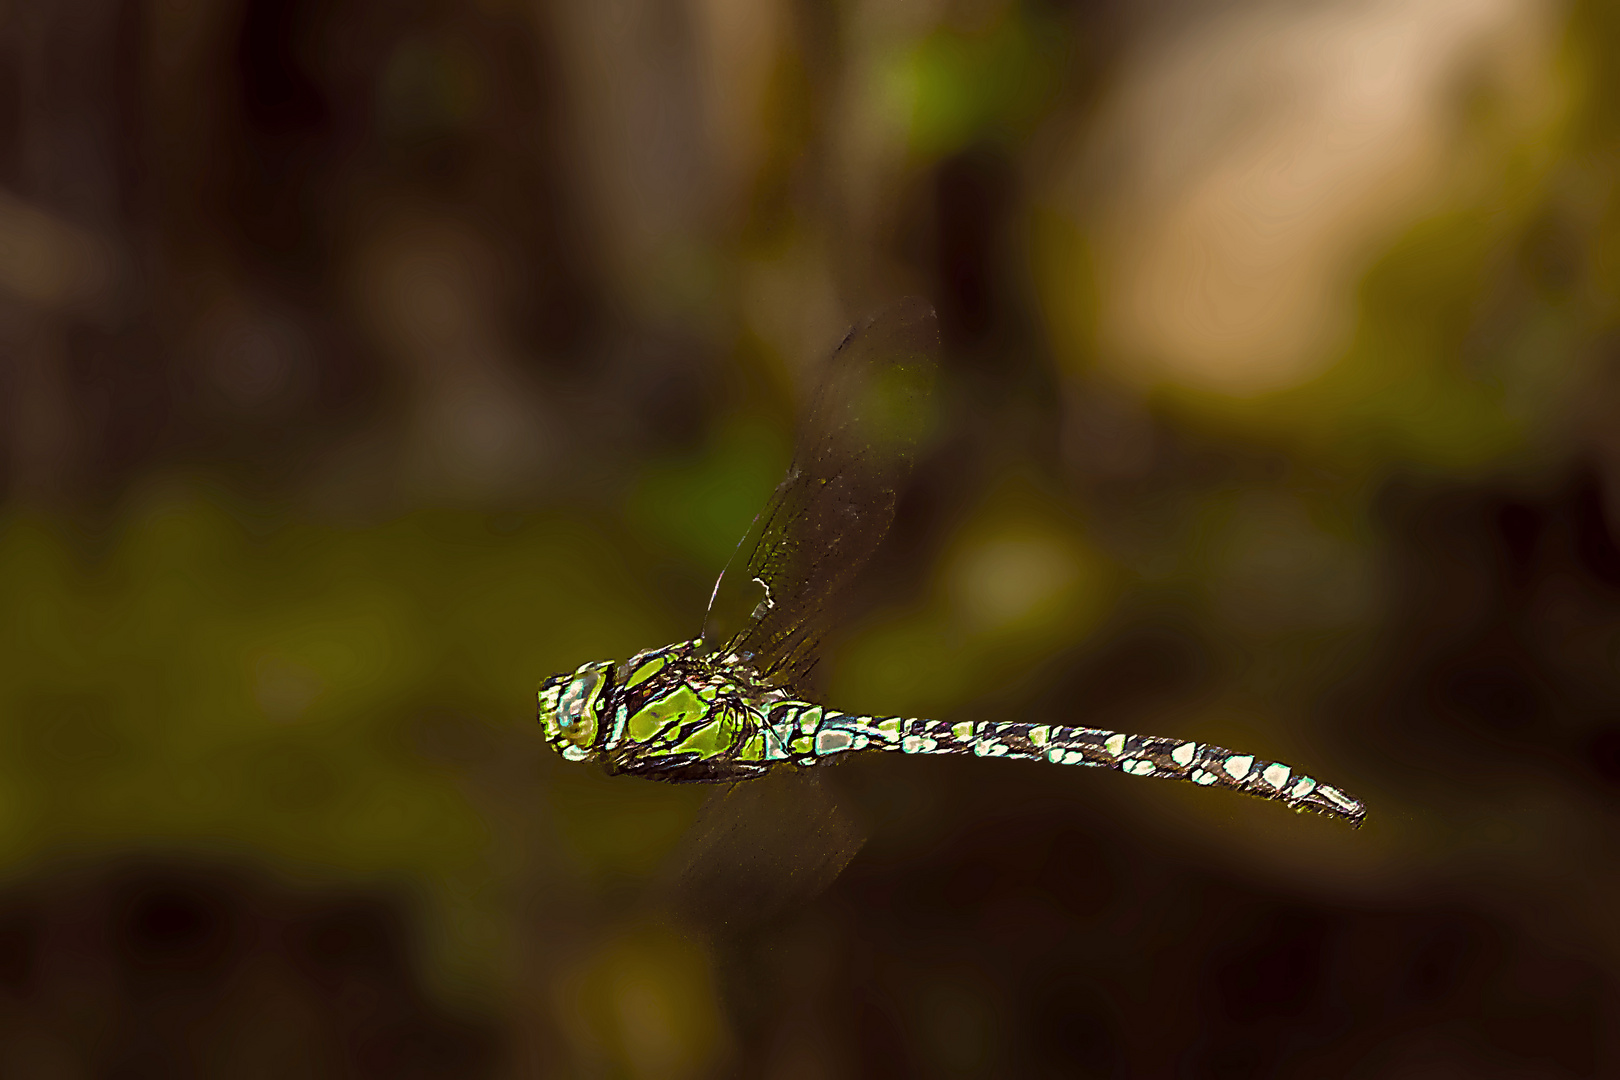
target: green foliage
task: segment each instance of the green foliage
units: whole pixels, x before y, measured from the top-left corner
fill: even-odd
[[[0,790],[0,852],[11,866],[58,852],[152,847],[208,850],[271,862],[298,874],[420,882],[436,901],[463,907],[444,923],[467,929],[455,950],[464,965],[497,935],[471,900],[486,879],[500,822],[475,802],[476,776],[462,763],[428,749],[438,717],[470,717],[474,742],[528,746],[536,681],[587,656],[621,655],[669,636],[612,537],[585,519],[562,512],[519,517],[444,511],[421,512],[366,529],[246,517],[191,489],[147,498],[108,535],[91,544],[63,517],[12,509],[0,528]],[[678,815],[670,830],[650,829],[631,869],[645,869],[685,820]],[[522,783],[543,784],[553,763],[536,736],[533,774]],[[588,814],[563,792],[552,801],[559,822]],[[667,802],[685,813],[690,799]]]
[[[1009,141],[1026,133],[1040,117],[1056,86],[1055,34],[1045,34],[1029,18],[1008,17],[986,31],[971,34],[944,27],[917,42],[897,63],[889,78],[896,98],[907,106],[912,151],[925,158],[941,157],[962,150],[978,140]]]
[[[717,574],[731,556],[739,539],[781,478],[789,460],[789,431],[744,417],[721,426],[700,453],[687,457],[648,464],[627,502],[627,519],[647,540]],[[702,612],[688,613],[691,624],[685,636],[695,636]]]

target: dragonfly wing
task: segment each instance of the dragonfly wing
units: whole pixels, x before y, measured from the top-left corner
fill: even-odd
[[[768,684],[788,687],[802,678],[814,663],[814,650],[831,600],[870,558],[893,520],[898,490],[910,469],[924,425],[940,346],[935,313],[928,302],[910,297],[851,330],[834,353],[797,440],[793,464],[716,582],[703,632],[705,647],[736,656]]]
[[[825,785],[822,769],[778,769],[763,778],[714,792],[692,828],[666,865],[659,888],[664,900],[678,915],[716,934],[744,932],[793,905],[808,901],[834,881],[863,845],[867,831]]]

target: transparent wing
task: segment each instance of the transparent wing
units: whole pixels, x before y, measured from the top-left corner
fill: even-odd
[[[775,770],[765,777],[716,791],[666,864],[655,888],[673,912],[711,934],[729,936],[766,922],[789,907],[808,901],[832,883],[861,848],[868,834],[862,823],[824,782],[823,770]]]
[[[715,586],[702,634],[706,649],[736,654],[766,683],[787,687],[802,679],[814,662],[814,648],[824,626],[829,603],[872,555],[893,520],[898,489],[909,471],[923,429],[938,356],[939,344],[936,315],[927,301],[910,297],[851,330],[833,354],[797,440],[794,458],[787,474],[745,536]]]

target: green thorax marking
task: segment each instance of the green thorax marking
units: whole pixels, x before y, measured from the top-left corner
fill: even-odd
[[[639,654],[623,665],[625,676],[610,705],[615,714],[612,732],[600,751],[621,768],[634,770],[718,760],[763,760],[764,754],[753,745],[765,719],[763,710],[782,698],[780,692],[754,685],[744,668],[699,654],[693,641]]]
[[[624,667],[623,684],[609,702],[618,718],[601,753],[623,771],[652,771],[706,763],[757,770],[782,761],[807,766],[826,756],[874,745],[899,745],[901,719],[857,716],[831,711],[815,703],[788,698],[782,691],[758,685],[746,666],[731,658],[714,659],[700,654],[691,642],[636,655]]]

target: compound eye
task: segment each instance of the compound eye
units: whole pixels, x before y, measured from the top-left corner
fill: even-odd
[[[589,707],[602,680],[602,674],[597,671],[590,671],[579,675],[570,681],[562,691],[558,707],[558,724],[561,736],[577,746],[585,747],[594,742],[596,734],[596,719]]]

